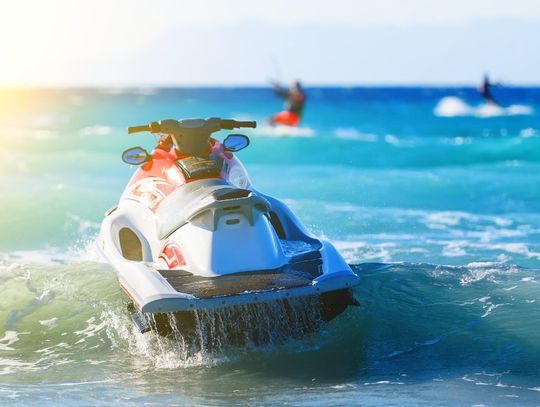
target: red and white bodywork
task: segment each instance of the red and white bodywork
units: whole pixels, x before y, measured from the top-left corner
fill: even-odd
[[[216,162],[220,172],[205,176],[188,178],[179,163],[185,157],[164,140],[153,151],[149,160],[136,170],[124,191],[117,206],[108,212],[102,224],[98,245],[104,257],[116,270],[120,285],[139,311],[146,313],[159,313],[221,307],[302,296],[317,295],[333,291],[348,290],[360,281],[333,246],[312,236],[282,202],[254,190],[243,164],[215,139],[210,139],[209,157]],[[204,282],[206,291],[191,290],[200,282]],[[228,277],[225,290],[218,287]],[[245,289],[237,288],[249,280]],[[231,283],[233,277],[239,281]]]

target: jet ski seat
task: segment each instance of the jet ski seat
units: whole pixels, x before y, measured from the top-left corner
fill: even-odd
[[[190,184],[175,191],[162,202],[156,214],[159,222],[158,229],[159,238],[164,239],[189,222],[196,220],[205,227],[211,230],[216,230],[218,220],[223,214],[234,213],[242,213],[252,225],[259,213],[267,213],[270,209],[270,203],[264,198],[257,195],[252,191],[235,187],[222,180],[203,180]]]

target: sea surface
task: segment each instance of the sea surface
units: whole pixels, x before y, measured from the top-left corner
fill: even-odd
[[[272,405],[459,406],[540,405],[540,88],[499,87],[493,92],[503,107],[485,106],[473,88],[307,88],[308,102],[301,126],[293,130],[266,126],[267,117],[282,107],[269,88],[99,89],[0,89],[0,405]],[[105,211],[116,203],[133,170],[119,159],[122,151],[137,144],[151,150],[154,141],[151,135],[127,136],[126,127],[160,119],[210,116],[258,120],[258,130],[244,132],[252,138],[249,148],[239,153],[256,188],[284,200],[314,234],[332,240],[363,281],[354,294],[362,306],[350,309],[315,333],[270,341],[267,345],[223,346],[216,350],[191,350],[178,343],[134,331],[112,267],[99,261],[93,245]],[[276,315],[268,313],[264,322],[271,328]]]

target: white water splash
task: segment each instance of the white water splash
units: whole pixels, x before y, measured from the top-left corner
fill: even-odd
[[[101,261],[96,245],[95,240],[91,239],[79,243],[78,247],[61,248],[63,247],[51,247],[46,249],[26,250],[18,250],[7,253],[0,252],[0,261],[9,262],[9,267],[16,267],[21,264],[28,265],[50,266],[57,265],[78,264],[84,262],[101,262]]]
[[[338,128],[334,131],[334,135],[339,138],[346,140],[350,140],[366,142],[377,142],[379,138],[378,134],[369,133],[365,133],[357,130],[353,128]]]
[[[303,253],[313,250],[317,249],[317,246],[314,246],[306,242],[302,241],[284,240],[280,241],[284,254],[287,256],[292,256]]]
[[[57,317],[53,317],[53,318],[45,320],[39,320],[39,323],[43,326],[47,327],[48,328],[52,328],[56,326],[58,321],[58,319]]]
[[[0,339],[0,349],[1,351],[14,350],[10,345],[14,344],[15,342],[19,341],[19,334],[15,331],[8,330],[7,332],[6,330],[4,337]]]
[[[153,331],[140,334],[126,314],[111,310],[102,314],[100,324],[106,331],[114,347],[123,346],[117,341],[127,342],[130,353],[142,357],[141,363],[148,364],[158,369],[173,369],[197,366],[212,366],[231,361],[242,352],[252,349],[263,349],[287,343],[321,327],[322,321],[317,301],[311,297],[292,300],[231,307],[213,310],[200,310],[188,315],[184,314],[180,316],[172,313],[157,315],[152,314],[147,317],[152,324],[159,324],[163,336]],[[84,333],[95,333],[95,329],[86,329]],[[89,326],[96,327],[95,321],[91,320]]]
[[[361,261],[379,261],[388,262],[392,260],[393,250],[397,248],[397,244],[393,242],[371,243],[364,241],[334,241],[332,242],[341,253],[346,261],[350,263],[361,259]]]
[[[434,109],[434,114],[439,117],[451,117],[470,116],[480,118],[485,118],[503,116],[528,115],[533,114],[534,110],[531,106],[523,105],[511,105],[507,107],[503,107],[493,104],[488,104],[486,103],[475,106],[470,105],[463,100],[457,97],[443,97],[438,103]]]
[[[315,130],[309,127],[294,127],[282,125],[272,126],[268,125],[264,126],[264,125],[253,130],[253,133],[259,136],[274,137],[311,137],[315,136]]]
[[[518,266],[494,262],[474,262],[467,265],[465,273],[462,274],[460,278],[460,285],[467,286],[485,280],[495,282],[499,276],[507,276],[511,274],[515,274],[519,272]],[[491,298],[489,296],[478,299],[479,301],[484,303]]]

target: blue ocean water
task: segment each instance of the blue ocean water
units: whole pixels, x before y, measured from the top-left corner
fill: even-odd
[[[309,88],[305,118],[298,129],[270,128],[265,118],[282,107],[269,88],[113,89],[35,89],[0,90],[0,403],[8,404],[133,405],[149,404],[436,405],[540,405],[540,88],[496,88],[495,95],[502,107],[485,106],[473,88]],[[98,262],[92,246],[105,210],[115,204],[133,169],[120,162],[121,151],[136,144],[151,149],[154,139],[148,135],[126,136],[125,127],[160,119],[211,116],[258,120],[260,128],[246,133],[253,139],[249,148],[239,153],[257,189],[285,200],[314,234],[331,239],[364,280],[354,294],[363,306],[349,310],[316,333],[284,343],[188,354],[182,348],[133,331],[111,267]]]

